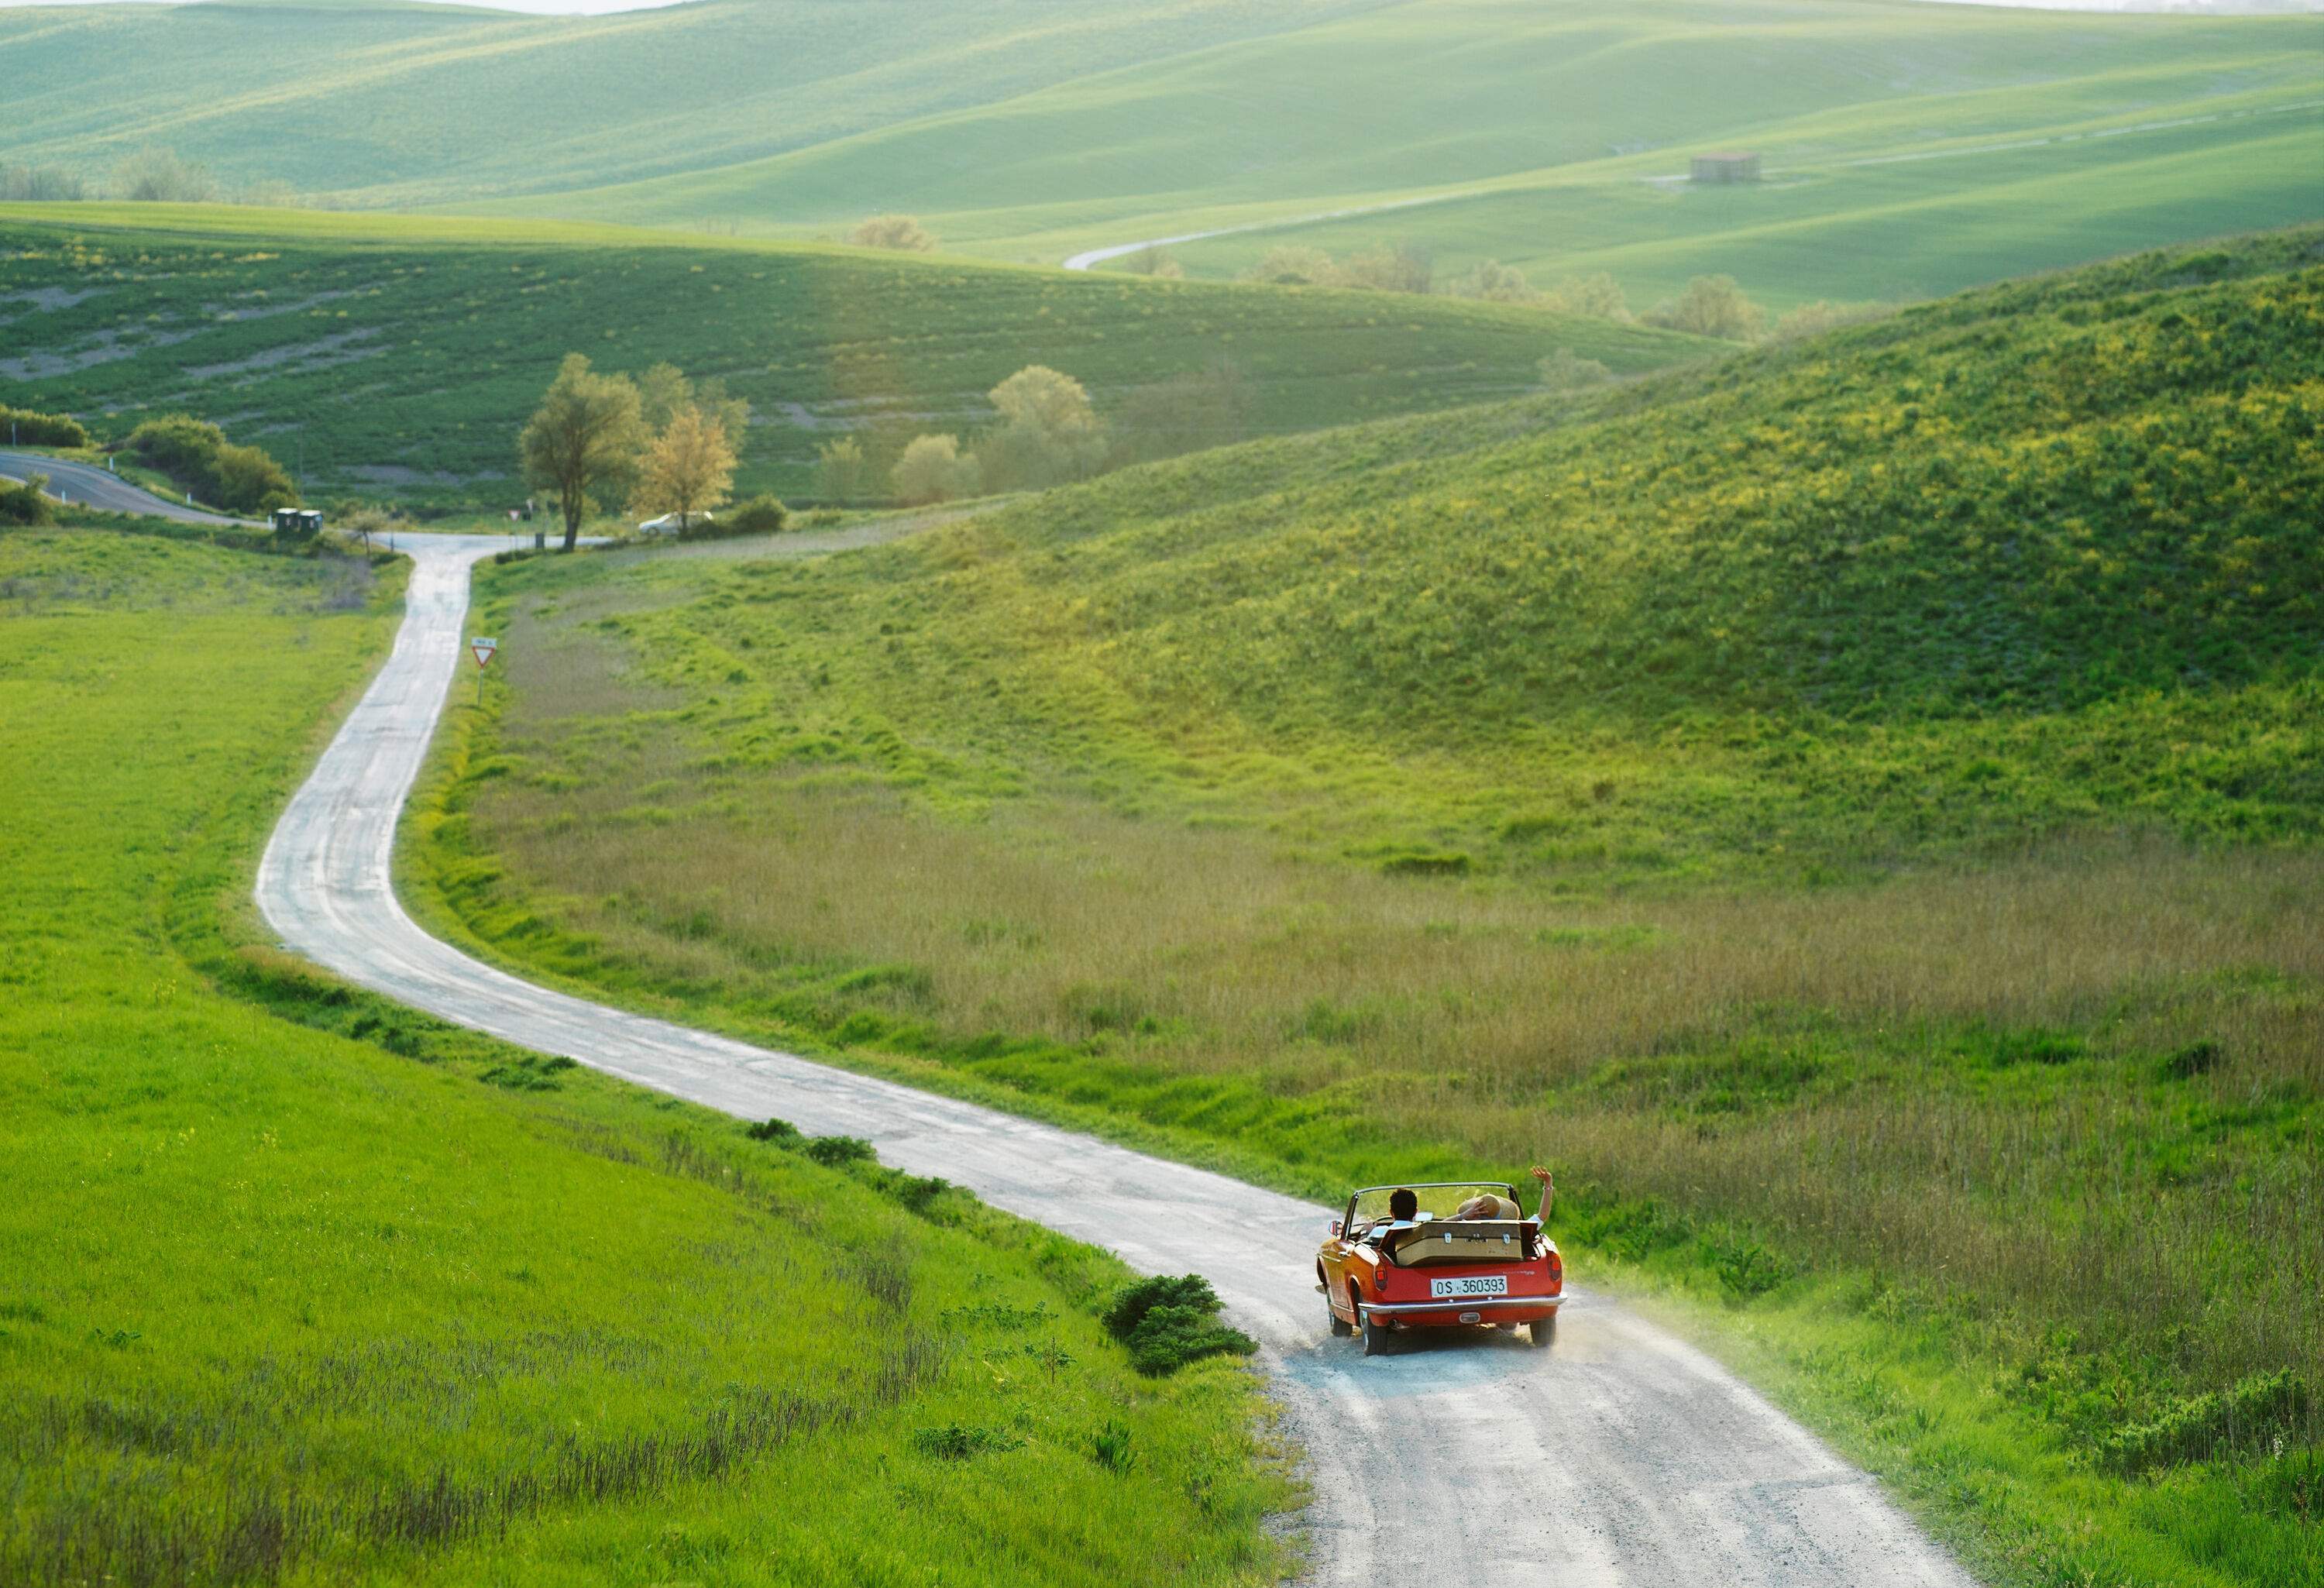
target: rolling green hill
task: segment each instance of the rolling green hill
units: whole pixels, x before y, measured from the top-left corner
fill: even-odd
[[[566,352],[586,351],[601,367],[636,372],[664,360],[728,382],[757,411],[743,454],[745,489],[805,490],[816,446],[842,435],[973,430],[994,417],[982,394],[1026,364],[1047,363],[1087,383],[1102,412],[1118,411],[1133,390],[1230,360],[1243,374],[1255,432],[1289,430],[1508,395],[1535,386],[1539,359],[1563,346],[1630,374],[1722,350],[1698,338],[1494,304],[1084,276],[864,251],[683,239],[612,227],[134,205],[73,207],[0,208],[0,403],[77,413],[117,432],[150,411],[191,410],[271,448],[314,492],[387,492],[418,503],[504,504],[524,494],[513,478],[514,436]]]
[[[1240,1367],[1209,1363],[1167,1381],[1139,1378],[1090,1312],[1126,1276],[1110,1258],[997,1215],[957,1192],[747,1140],[740,1122],[451,1029],[323,980],[271,946],[249,901],[259,844],[331,716],[392,637],[397,565],[266,556],[77,527],[0,532],[0,762],[11,769],[0,826],[0,1155],[10,1167],[0,1252],[0,1573],[8,1583],[566,1583],[718,1579],[747,1560],[752,1581],[1084,1584],[1091,1579],[1257,1584],[1280,1576],[1262,1519],[1286,1490],[1252,1463],[1257,1386]],[[1110,1427],[1139,1457],[1111,1472],[1088,1453]]]
[[[2324,1185],[2324,230],[2153,254],[1950,299],[1834,336],[1600,391],[1273,440],[1146,467],[821,563],[650,555],[521,562],[484,575],[481,609],[509,659],[459,776],[425,803],[414,860],[453,930],[532,975],[1032,1109],[1140,1131],[1304,1188],[1554,1163],[1575,1271],[1658,1276],[1716,1309],[1705,1333],[1920,1502],[1997,1583],[2268,1588],[2324,1571],[2313,1506],[2324,1485],[2324,1274],[2308,1213]]]
[[[148,145],[208,163],[228,187],[275,180],[342,206],[503,212],[811,239],[835,236],[873,211],[918,211],[951,250],[1043,265],[1105,245],[1229,227],[1259,227],[1178,249],[1196,275],[1234,274],[1278,241],[1351,251],[1402,238],[1431,250],[1446,277],[1495,256],[1542,278],[1609,270],[1643,307],[1702,272],[1732,273],[1766,302],[1916,298],[2137,247],[2317,217],[2312,172],[2324,163],[2324,17],[2099,15],[1878,0],[1325,0],[948,5],[934,0],[720,0],[595,19],[532,17],[345,2],[321,5],[105,6],[0,13],[0,66],[14,86],[4,158],[96,172]],[[1770,180],[1741,190],[1697,190],[1682,182],[1691,152],[1737,145],[1764,152]],[[1310,217],[1388,204],[1400,208],[1326,222]]]
[[[1600,0],[1547,7],[1515,0],[1416,0],[928,116],[750,162],[521,203],[529,211],[677,224],[711,215],[798,234],[844,226],[876,192],[881,206],[919,211],[952,247],[1047,263],[1100,245],[1425,198],[1425,206],[1312,226],[1278,225],[1176,250],[1195,273],[1231,273],[1285,240],[1344,252],[1404,238],[1431,249],[1445,275],[1495,256],[1542,278],[1609,269],[1643,307],[1699,272],[1726,272],[1767,301],[1913,298],[2159,243],[2317,217],[2312,172],[2324,164],[2324,18],[2107,17],[1858,0]],[[1691,152],[1736,145],[1764,152],[1770,180],[1741,191],[1693,189],[1683,182]]]
[[[195,6],[127,5],[0,10],[0,67],[12,85],[0,161],[60,165],[98,175],[139,148],[160,145],[208,166],[229,187],[274,180],[337,201],[376,208],[567,188],[732,162],[878,127],[902,117],[991,102],[1079,76],[1360,9],[1364,0],[988,0],[968,6],[935,0],[718,0],[595,17],[530,17],[478,8],[346,0],[277,5],[216,2]]]

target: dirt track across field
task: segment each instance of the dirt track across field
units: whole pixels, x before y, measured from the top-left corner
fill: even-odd
[[[1331,1211],[1090,1138],[534,987],[435,940],[410,921],[391,890],[391,847],[460,659],[471,566],[495,548],[475,539],[413,535],[401,542],[416,562],[396,649],[281,819],[262,862],[257,900],[284,944],[359,983],[435,1015],[735,1114],[869,1139],[887,1163],[959,1182],[1001,1208],[1117,1251],[1140,1269],[1204,1272],[1262,1348],[1259,1360],[1307,1456],[1313,1583],[1336,1584],[1438,1582],[1471,1588],[1541,1584],[1564,1588],[1969,1588],[1969,1580],[1891,1506],[1875,1485],[1704,1355],[1604,1297],[1579,1291],[1548,1353],[1499,1334],[1430,1339],[1376,1360],[1328,1334],[1313,1265]]]

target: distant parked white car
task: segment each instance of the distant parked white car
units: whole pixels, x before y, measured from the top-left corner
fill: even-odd
[[[637,527],[640,533],[660,535],[677,535],[681,530],[681,514],[671,512],[640,523]],[[713,516],[706,512],[691,514],[692,520],[706,522],[711,522]]]

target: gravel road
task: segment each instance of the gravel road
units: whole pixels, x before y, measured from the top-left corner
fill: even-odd
[[[50,476],[49,494],[62,500],[106,511],[158,516],[186,522],[222,527],[236,527],[242,521],[193,509],[155,495],[103,468],[35,454],[0,449],[0,476],[20,481],[35,473]]]
[[[1970,1588],[1970,1581],[1889,1504],[1875,1485],[1707,1357],[1606,1298],[1577,1289],[1551,1352],[1536,1352],[1507,1335],[1428,1340],[1381,1359],[1328,1335],[1313,1267],[1329,1210],[1056,1129],[537,988],[436,941],[411,922],[392,891],[390,859],[399,816],[461,660],[470,567],[494,548],[472,539],[413,535],[401,542],[415,562],[403,627],[391,658],[282,817],[262,861],[257,900],[285,944],[353,981],[438,1016],[743,1117],[783,1116],[809,1131],[869,1138],[888,1163],[962,1183],[998,1206],[1118,1252],[1140,1269],[1204,1272],[1250,1333],[1308,1463],[1313,1582],[1333,1585],[1401,1582],[1643,1588]]]

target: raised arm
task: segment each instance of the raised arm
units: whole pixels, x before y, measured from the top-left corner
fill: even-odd
[[[1537,1214],[1545,1229],[1554,1202],[1554,1187],[1551,1170],[1547,1167],[1536,1165],[1531,1168],[1530,1173],[1542,1187]]]

